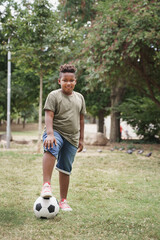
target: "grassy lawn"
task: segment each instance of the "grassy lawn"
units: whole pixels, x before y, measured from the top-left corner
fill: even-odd
[[[68,199],[73,211],[66,213],[60,211],[56,218],[49,220],[40,220],[36,219],[33,213],[33,204],[40,194],[42,183],[42,154],[36,154],[36,145],[31,143],[27,145],[17,145],[13,142],[10,150],[0,148],[0,181],[1,185],[0,192],[0,239],[7,240],[13,239],[14,240],[40,240],[59,240],[63,239],[68,240],[101,240],[160,240],[160,150],[153,150],[153,155],[149,158],[145,157],[145,154],[139,155],[135,152],[131,155],[123,151],[116,150],[112,152],[105,147],[101,153],[97,152],[97,147],[87,148],[87,152],[77,154],[73,168],[73,172],[71,178]],[[54,195],[59,201],[58,172],[54,170],[52,181]]]

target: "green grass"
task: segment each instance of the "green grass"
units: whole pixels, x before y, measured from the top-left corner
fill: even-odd
[[[37,155],[35,144],[23,145],[17,145],[12,142],[10,150],[0,149],[0,181],[1,185],[0,192],[0,239],[7,240],[13,239],[14,240],[49,240],[47,239],[59,240],[63,239],[68,240],[101,240],[160,240],[160,177],[160,151],[153,150],[153,155],[149,158],[144,155],[139,155],[135,152],[131,155],[127,154],[123,151],[116,150],[112,152],[104,148],[102,153],[98,153],[96,148],[87,148],[87,152],[77,154],[73,168],[73,172],[71,178],[68,199],[73,211],[66,213],[60,212],[53,220],[40,220],[36,219],[33,213],[33,204],[39,195],[41,190],[42,182],[42,153]],[[58,172],[54,170],[52,181],[54,196],[59,200]]]

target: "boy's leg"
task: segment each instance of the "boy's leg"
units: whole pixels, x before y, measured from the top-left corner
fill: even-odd
[[[59,150],[63,144],[63,140],[61,136],[55,131],[54,130],[54,134],[56,138],[57,144],[57,146],[53,145],[53,148],[48,148],[46,149],[43,144],[44,149],[43,162],[43,185],[41,193],[41,197],[46,198],[50,197],[52,196],[51,187],[50,182],[51,184],[51,179],[53,170],[55,163],[55,161],[58,155]],[[47,137],[47,133],[45,132],[44,131],[43,138],[43,143]]]
[[[55,163],[56,158],[50,153],[49,152],[45,152],[43,156],[43,183],[49,182],[49,183],[51,182],[51,178],[53,170]]]
[[[68,190],[69,186],[70,175],[72,170],[72,166],[76,152],[77,152],[77,148],[70,143],[66,140],[64,140],[64,144],[59,153],[58,160],[56,167],[57,170],[59,170],[59,176],[60,194],[60,200],[59,204],[60,208],[64,211],[72,211],[72,209],[68,204],[66,199],[67,199]]]
[[[60,172],[59,173],[59,178],[60,192],[60,200],[65,199],[67,199],[67,195],[69,186],[69,180],[70,176],[64,173]]]
[[[69,185],[69,183],[70,175],[68,175],[59,171],[59,176],[60,192],[60,197],[59,208],[60,206],[61,210],[66,211],[72,211],[72,209],[68,204],[66,198],[67,200],[67,196]]]
[[[53,169],[55,162],[56,158],[50,153],[49,152],[45,152],[43,156],[43,185],[41,193],[41,197],[46,198],[50,197],[52,196],[51,185],[50,185]]]

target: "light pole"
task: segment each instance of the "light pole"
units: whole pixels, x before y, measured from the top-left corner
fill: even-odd
[[[10,118],[11,102],[11,59],[10,44],[10,38],[8,38],[8,68],[7,83],[7,132],[6,136],[7,144],[7,149],[11,148],[10,147],[11,130],[10,125]]]

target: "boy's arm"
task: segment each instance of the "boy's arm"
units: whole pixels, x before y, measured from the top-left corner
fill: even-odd
[[[80,136],[79,141],[78,152],[81,152],[83,150],[83,146],[84,142],[83,144],[84,140],[84,115],[82,114],[80,114]]]
[[[47,137],[44,142],[44,145],[46,149],[47,147],[50,148],[52,147],[53,149],[53,144],[54,142],[56,146],[57,144],[55,136],[54,138],[53,128],[53,124],[54,112],[53,112],[49,110],[45,110],[45,123],[46,127]]]

